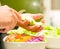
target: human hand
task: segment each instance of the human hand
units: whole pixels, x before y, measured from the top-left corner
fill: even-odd
[[[42,14],[31,14],[27,13],[25,14],[21,14],[19,15],[23,18],[26,17],[27,19],[26,20],[22,20],[22,23],[19,23],[18,21],[18,26],[20,26],[28,30],[36,32],[42,31],[41,30],[45,27],[43,26],[44,24],[43,16],[44,17]],[[35,25],[29,25],[30,23],[29,19],[30,17],[35,20],[35,21],[40,20],[39,23],[40,21],[43,25],[39,25],[33,24]],[[32,20],[31,19],[31,21],[32,21]]]
[[[35,25],[31,26],[27,25],[31,22],[28,21],[30,20],[22,21],[20,14],[15,10],[5,5],[3,6],[1,6],[0,9],[0,33],[4,33],[12,29],[17,25],[22,27],[28,30],[37,32],[38,31],[42,30],[44,28],[41,26]],[[36,20],[36,17],[38,16],[32,16],[32,18]],[[37,19],[41,18],[41,17],[40,15]],[[41,19],[41,21],[42,21],[42,20]]]
[[[15,13],[18,19],[17,20],[17,25],[26,29],[31,31],[38,32],[42,30],[43,30],[44,26],[44,21],[45,22],[43,18],[45,17],[40,13],[38,14],[28,14],[30,13],[25,14],[17,13],[14,9],[12,10],[11,8],[11,10],[14,15]],[[27,19],[27,16],[29,16],[33,19],[35,20],[39,20],[40,18],[40,21],[43,25],[39,25],[41,26],[37,25],[29,26],[30,21],[28,20],[23,21],[22,18],[24,17],[22,15],[27,15],[25,16]]]
[[[17,23],[17,19],[15,18],[16,16],[11,12],[10,7],[9,7],[6,5],[2,6],[0,8],[0,33],[5,33],[10,30],[14,28],[15,27]]]

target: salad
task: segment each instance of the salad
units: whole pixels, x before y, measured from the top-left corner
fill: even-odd
[[[39,36],[37,35],[37,32],[33,32],[25,29],[21,27],[19,27],[18,29],[15,30],[11,30],[7,32],[8,35],[6,37],[4,37],[4,40],[5,42],[42,42],[46,40],[44,39],[44,35],[41,35]],[[36,15],[36,14],[21,14],[22,17],[21,18],[22,18],[22,21],[28,20],[29,21],[29,26],[33,26],[33,25],[36,25],[40,27],[43,26],[44,23],[41,21],[43,19],[43,17],[39,18],[40,17],[40,14]],[[35,19],[32,18],[33,16],[36,16]],[[41,30],[43,30],[42,28]],[[38,18],[39,18],[39,19]]]
[[[30,36],[34,36],[38,33],[30,31],[25,29],[21,27],[20,27],[16,30],[11,30],[6,33],[9,34],[25,34]]]
[[[43,31],[45,36],[47,36],[58,37],[60,36],[60,28],[59,27],[47,26],[46,26]]]
[[[37,33],[35,32],[29,31],[21,27],[20,27],[16,30],[11,30],[6,33],[8,34],[5,38],[4,36],[4,41],[7,42],[41,42],[45,41],[44,36],[45,35],[36,36]]]
[[[21,17],[23,21],[28,20],[30,23],[29,25],[32,26],[32,25],[38,25],[39,26],[43,25],[43,23],[41,21],[43,19],[43,15],[42,14],[38,14],[38,15],[37,14],[21,14],[22,17]],[[32,18],[33,16],[37,16],[34,19]],[[39,15],[42,15],[42,16]],[[40,18],[41,17],[41,18]],[[39,19],[38,19],[39,18]]]
[[[13,35],[9,35],[4,38],[4,41],[7,42],[43,42],[44,40],[44,36],[36,36],[38,37],[34,36],[30,36],[22,34],[11,34]]]
[[[17,29],[8,31],[7,33],[8,35],[4,37],[3,41],[4,39],[4,42],[45,42],[45,38],[43,34],[39,35],[41,36],[35,35],[38,33],[30,31],[29,31],[21,27],[20,27]]]

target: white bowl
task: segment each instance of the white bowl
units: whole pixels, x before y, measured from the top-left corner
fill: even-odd
[[[24,42],[3,42],[4,48],[5,49],[45,49],[45,42],[30,42],[32,43]]]
[[[60,37],[47,37],[46,47],[50,49],[60,49]]]
[[[7,35],[4,39],[3,37],[3,43],[4,49],[45,49],[46,41],[44,42],[7,42],[5,41],[7,37]]]

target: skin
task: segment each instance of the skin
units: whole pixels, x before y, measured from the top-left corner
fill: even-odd
[[[24,28],[28,30],[37,32],[42,30],[43,28],[43,26],[38,26],[36,25],[32,26],[28,26],[29,22],[28,20],[24,21],[22,21],[20,14],[21,13],[19,13],[15,10],[11,8],[6,5],[2,6],[0,8],[0,33],[5,33],[10,30],[14,28],[15,26],[19,26]],[[32,18],[36,20],[36,16],[32,16]],[[38,19],[39,19],[43,16],[42,15],[37,18]],[[44,23],[43,19],[40,21]]]

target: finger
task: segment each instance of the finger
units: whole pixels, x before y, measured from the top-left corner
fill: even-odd
[[[35,32],[37,28],[38,30],[39,26],[35,25],[34,26],[30,26],[29,25],[28,30],[30,30]]]
[[[45,20],[43,19],[40,21],[43,23],[45,23]]]
[[[18,23],[17,21],[17,26],[24,27],[25,26],[23,21],[19,21]]]
[[[28,26],[30,22],[27,20],[24,21],[25,26]]]
[[[24,28],[28,30],[30,30],[28,26],[29,25],[29,21],[25,20],[27,21],[20,21],[16,24],[19,26]]]
[[[11,14],[12,12],[13,18],[15,18],[17,22],[16,26],[17,25],[23,27],[24,27],[24,23],[21,19],[21,17],[18,13],[18,12],[11,8],[10,7]]]
[[[41,26],[36,30],[36,32],[40,32],[42,29],[43,31],[43,28],[45,27]]]
[[[27,24],[28,26],[28,21],[24,21],[26,22],[22,21],[22,19],[18,12],[13,9],[11,9],[11,13],[12,12],[14,16],[12,17],[15,17],[16,21],[17,19],[17,24],[18,26],[25,27]]]
[[[26,22],[22,21],[22,19],[19,13],[13,9],[11,7],[10,10],[14,16],[13,16],[17,21],[17,25],[22,27],[26,28],[26,25],[28,25],[28,21],[24,21]]]

